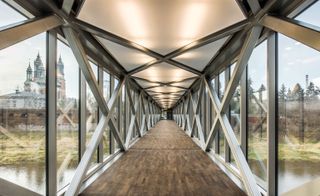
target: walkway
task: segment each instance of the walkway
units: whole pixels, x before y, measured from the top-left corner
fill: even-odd
[[[135,195],[139,196],[160,195],[207,195],[224,196],[233,195],[240,196],[246,194],[234,184],[209,158],[177,125],[174,121],[162,120],[142,138],[112,166],[89,187],[85,191],[82,195]]]

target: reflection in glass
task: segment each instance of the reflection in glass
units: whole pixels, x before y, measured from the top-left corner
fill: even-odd
[[[110,154],[110,130],[109,126],[106,126],[105,130],[103,134],[103,144],[104,158],[108,157]],[[107,104],[110,98],[110,74],[104,71],[103,74],[103,93],[104,97],[107,102]]]
[[[225,155],[225,138],[224,133],[220,125],[219,126],[218,134],[219,138],[219,153],[224,159]],[[218,95],[221,101],[223,97],[225,92],[225,71],[219,74],[219,88]]]
[[[87,146],[90,141],[92,136],[97,126],[98,122],[98,106],[95,98],[88,84],[86,86],[87,89],[86,104],[87,111],[86,109],[86,130],[87,128],[86,137],[86,144]],[[98,69],[97,65],[96,65],[91,62],[90,63],[91,68],[94,73],[95,79],[97,79],[98,73]],[[95,165],[97,162],[97,151],[93,156],[91,162],[91,167]]]
[[[79,68],[76,60],[70,48],[60,41],[58,41],[57,52],[58,50],[57,69],[57,117],[57,176],[58,190],[62,188],[71,181],[78,163],[78,148],[79,144],[78,140],[79,132],[79,93]]]
[[[248,159],[249,165],[253,172],[257,176],[257,181],[262,187],[266,188],[267,172],[267,99],[266,80],[267,46],[265,41],[255,48],[249,60],[248,65],[248,130]]]
[[[314,25],[319,27],[320,25],[320,19],[319,21],[320,15],[320,11],[319,13],[320,7],[320,2],[318,1],[314,1],[317,3],[315,3],[306,10],[296,17],[295,19],[301,21]]]
[[[46,33],[43,33],[16,44],[0,51],[0,64],[3,68],[0,73],[1,82],[0,85],[0,177],[6,180],[14,183],[41,194],[45,194],[45,157],[46,109],[46,63]]]
[[[239,144],[240,144],[240,85],[238,85],[232,98],[230,102],[230,121],[231,127],[232,127]],[[234,64],[230,66],[230,72],[232,73],[235,66],[235,64]],[[231,152],[231,164],[232,162],[235,166],[235,161]]]
[[[213,125],[214,121],[216,114],[216,113],[213,107],[213,104],[211,104],[211,108],[210,108],[212,112],[212,115],[210,123],[210,129]],[[215,79],[212,79],[210,83],[211,86],[214,91],[217,92],[217,89],[215,87]],[[216,152],[216,140],[215,138],[211,141],[213,141],[211,146],[214,152],[215,150]],[[212,102],[211,98],[210,100],[210,104]],[[215,137],[217,137],[218,134],[217,133]]]
[[[26,17],[25,17],[21,14],[2,1],[0,1],[0,27],[1,27],[13,24],[14,23],[20,22],[26,20]]]
[[[278,78],[278,110],[279,114],[278,125],[278,150],[279,166],[278,170],[279,194],[286,193],[291,194],[299,190],[303,192],[307,195],[309,190],[319,190],[320,169],[319,165],[320,157],[320,122],[319,118],[320,114],[320,74],[319,70],[320,60],[320,53],[296,41],[279,34],[279,57]]]

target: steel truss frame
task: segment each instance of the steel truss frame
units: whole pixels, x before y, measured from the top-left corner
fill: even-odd
[[[192,94],[197,94],[201,95],[205,89],[206,93],[202,96],[208,96],[212,103],[215,114],[209,118],[214,121],[207,124],[212,124],[209,134],[204,143],[200,136],[206,133],[205,125],[200,123],[196,124],[204,132],[197,136],[199,140],[198,144],[206,151],[212,150],[212,144],[215,138],[218,139],[217,134],[218,126],[220,125],[231,151],[239,170],[235,170],[226,163],[231,161],[224,158],[226,167],[241,178],[246,190],[249,195],[257,195],[266,194],[271,196],[278,194],[277,173],[277,155],[278,151],[277,146],[277,75],[277,49],[278,45],[277,40],[277,33],[281,33],[306,45],[320,52],[319,44],[314,40],[320,38],[320,28],[303,22],[281,16],[271,15],[265,14],[257,21],[256,25],[251,28],[244,45],[235,60],[224,61],[230,65],[232,61],[238,61],[229,82],[228,81],[224,96],[221,102],[217,94],[217,87],[211,87],[211,79],[219,74],[220,70],[213,75],[211,71],[203,74],[207,77],[200,76],[199,80],[201,80],[199,84],[193,86],[178,102],[174,108],[174,119],[188,134],[193,133],[195,127],[195,123],[189,124],[187,118],[205,115],[203,110],[201,115],[196,109],[202,104],[200,99],[195,102],[191,100],[191,107],[188,99],[192,99]],[[257,103],[267,115],[268,149],[267,176],[268,176],[267,185],[265,192],[257,183],[252,173],[247,161],[247,108],[247,73],[246,68],[248,61],[253,49],[260,41],[267,39],[267,51],[268,55],[267,74],[268,108],[260,103]],[[240,128],[240,142],[236,138],[228,116],[228,109],[230,101],[238,85],[240,86],[240,119],[241,123]],[[270,32],[263,39],[259,38],[262,31],[261,27],[266,27]],[[181,117],[186,124],[181,125]],[[217,146],[215,146],[215,153],[218,153]],[[309,6],[315,1],[309,1]],[[203,90],[203,82],[206,86]],[[182,107],[188,107],[182,111]],[[216,139],[215,144],[219,144]],[[197,121],[201,122],[202,118]]]
[[[45,1],[41,3],[47,5],[46,10],[38,10],[27,1],[15,0],[16,3],[34,11],[38,17],[7,26],[0,30],[0,50],[43,32],[47,32],[47,64],[49,68],[47,72],[47,115],[53,119],[56,110],[55,101],[55,85],[56,43],[57,33],[65,36],[77,60],[81,70],[81,90],[80,103],[81,107],[80,118],[80,147],[79,152],[81,159],[71,184],[67,188],[66,196],[77,194],[83,182],[87,177],[88,165],[91,158],[101,143],[102,134],[105,127],[109,126],[112,134],[122,151],[128,150],[134,128],[138,131],[139,136],[143,136],[145,131],[151,128],[160,118],[160,109],[156,102],[141,88],[136,83],[131,76],[135,72],[143,70],[156,63],[165,62],[194,73],[198,75],[195,82],[178,103],[174,109],[174,118],[191,136],[195,136],[195,128],[197,128],[197,134],[204,150],[209,150],[216,132],[217,125],[220,124],[239,168],[247,191],[251,195],[260,195],[251,171],[246,161],[245,125],[241,125],[241,144],[235,139],[226,111],[233,93],[240,80],[241,90],[245,91],[244,82],[246,64],[251,53],[259,38],[262,26],[267,28],[266,32],[279,32],[319,51],[320,51],[320,44],[314,40],[320,40],[320,33],[319,28],[308,24],[285,17],[300,4],[306,7],[314,2],[314,0],[293,0],[288,7],[292,10],[276,13],[272,12],[277,4],[275,0],[268,1],[262,9],[257,0],[248,1],[252,15],[246,20],[226,28],[178,49],[167,55],[160,55],[146,48],[85,23],[76,19],[72,15],[72,6],[77,0],[64,0],[60,10],[54,1]],[[277,195],[276,172],[276,135],[275,131],[276,111],[275,105],[276,99],[276,53],[274,53],[276,46],[276,35],[264,33],[268,39],[268,51],[271,55],[268,59],[268,88],[269,92],[268,115],[268,138],[269,146],[268,175],[268,195]],[[231,39],[225,47],[220,50],[203,72],[200,72],[171,59],[185,52],[202,46],[229,35],[233,35],[233,38],[239,38],[248,35],[245,43],[240,51],[241,42]],[[157,59],[130,72],[125,72],[122,66],[97,42],[92,39],[92,34],[100,36],[129,48],[136,49]],[[46,195],[56,195],[57,191],[56,177],[56,137],[55,120],[47,123],[47,137],[46,142],[47,170]],[[87,148],[85,148],[85,126],[81,126],[85,117],[85,81],[87,81],[101,112],[99,123],[91,139]],[[109,101],[107,103],[103,97],[101,86],[95,79],[88,60],[88,55],[102,67],[109,69],[114,75],[121,76],[120,81]],[[114,112],[123,88],[126,88],[131,110],[131,120],[128,133],[124,142],[120,135],[118,124],[119,118],[115,119]],[[238,61],[235,71],[228,84],[225,96],[221,102],[214,91],[207,82],[237,57]],[[205,130],[201,122],[200,107],[201,97],[206,88],[216,115],[207,138],[203,136]],[[17,185],[10,184],[10,193],[16,193],[12,187],[16,186],[18,191],[30,195],[36,195],[25,190]],[[139,92],[139,100],[134,104],[130,93],[131,89]],[[196,89],[200,86],[198,101],[193,100],[192,93]],[[176,82],[160,84],[166,86],[173,86]],[[138,118],[138,109],[142,114],[142,118]],[[246,101],[241,94],[241,104]],[[242,108],[240,114],[244,115]]]

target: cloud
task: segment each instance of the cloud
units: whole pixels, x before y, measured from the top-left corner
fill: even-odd
[[[316,77],[318,78],[315,78],[311,80],[316,86],[320,87],[320,77]]]
[[[319,56],[315,56],[303,59],[302,62],[304,64],[308,64],[316,62],[320,62],[320,56],[318,55]]]

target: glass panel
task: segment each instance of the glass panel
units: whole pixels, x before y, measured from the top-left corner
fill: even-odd
[[[103,72],[103,92],[105,100],[108,101],[110,98],[110,74],[106,72]]]
[[[110,154],[110,130],[109,126],[106,126],[106,128],[103,134],[103,144],[104,158],[108,157]],[[109,101],[110,95],[110,74],[106,72],[103,72],[103,91],[104,97],[106,101]]]
[[[0,1],[0,27],[2,27],[8,25],[25,20],[28,19],[22,15],[18,12],[13,9],[8,5],[2,1]]]
[[[57,50],[59,56],[57,66],[57,175],[58,191],[71,181],[78,163],[79,131],[79,91],[79,68],[76,60],[70,48],[60,41],[58,41]]]
[[[126,132],[125,128],[126,126],[125,123],[126,125],[125,116],[125,112],[127,109],[125,107],[125,96],[126,96],[125,92],[126,94],[125,87],[126,89],[125,85],[122,89],[121,96],[121,115],[122,119],[121,128],[120,134],[124,141],[125,141],[125,135],[126,137],[125,130]]]
[[[97,126],[98,122],[98,106],[95,98],[88,84],[86,85],[87,89],[86,106],[87,107],[86,116],[86,127],[87,131],[86,136],[86,144],[87,146],[90,141],[92,136]],[[92,70],[94,73],[96,79],[97,79],[98,71],[98,67],[94,64],[91,62],[89,62]],[[97,151],[92,158],[91,162],[91,166],[94,166],[97,162]]]
[[[231,100],[230,107],[230,123],[232,127],[237,139],[239,144],[240,144],[240,85],[238,85],[233,96]],[[230,66],[230,75],[232,76],[236,63],[235,63]],[[234,158],[230,150],[231,162],[234,166],[236,166]]]
[[[118,128],[118,130],[120,130],[119,125],[119,115],[118,113],[120,108],[119,107],[119,103],[120,103],[119,101],[121,96],[121,92],[120,91],[120,96],[117,98],[115,102],[116,106],[113,111],[114,111],[113,115],[114,115],[115,122],[115,126],[119,127]],[[115,93],[115,89],[116,89],[119,83],[119,80],[117,78],[113,77],[114,84],[113,88],[112,93]],[[116,150],[120,148],[118,143],[116,141],[112,135],[113,142],[116,144],[114,146]]]
[[[230,122],[234,132],[239,144],[240,144],[240,86],[238,86],[231,100],[230,107]],[[235,161],[231,152],[231,161],[234,165],[235,163]]]
[[[224,159],[225,151],[225,146],[224,148],[225,143],[225,139],[224,134],[222,130],[221,126],[219,126],[218,134],[219,138],[219,153]],[[221,101],[222,99],[224,94],[225,88],[225,72],[223,72],[219,74],[219,88],[218,95]]]
[[[46,124],[46,99],[45,95],[46,89],[46,33],[42,33],[5,49],[0,51],[0,65],[6,69],[1,69],[0,76],[1,80],[0,87],[0,177],[11,182],[32,190],[41,194],[45,194],[45,146],[46,142],[45,138]]]
[[[216,116],[216,112],[215,112],[213,104],[211,104],[212,116],[210,119],[211,119],[210,124],[210,130],[213,125],[214,121],[214,120]],[[212,90],[213,88],[216,93],[218,91],[216,91],[217,89],[215,87],[215,79],[213,79],[211,80],[211,84]],[[214,153],[216,149],[215,146],[216,144],[215,143],[216,139],[213,139],[212,146],[213,151],[214,149]],[[210,103],[212,103],[212,101],[210,98]]]
[[[266,188],[267,172],[267,105],[267,100],[266,77],[267,49],[266,41],[255,48],[249,60],[248,65],[248,161],[251,168],[254,174],[256,175],[258,183],[263,187]]]
[[[222,99],[224,94],[225,88],[225,72],[223,72],[219,74],[219,88],[218,95],[221,101]]]
[[[320,56],[319,52],[289,38],[279,34],[279,80],[278,86],[279,94],[278,110],[279,114],[278,134],[279,140],[279,163],[278,161],[279,168],[278,172],[279,184],[279,193],[286,193],[290,194],[299,190],[302,195],[310,195],[310,190],[319,190],[319,185],[320,169],[319,165],[320,157],[320,122],[319,118],[320,114],[320,102],[319,98],[320,88],[320,74],[319,70],[320,60]]]
[[[320,11],[319,13],[320,7],[320,2],[318,1],[315,3],[310,7],[295,18],[297,20],[299,20],[316,26],[320,27],[320,19],[319,21],[320,15]]]

